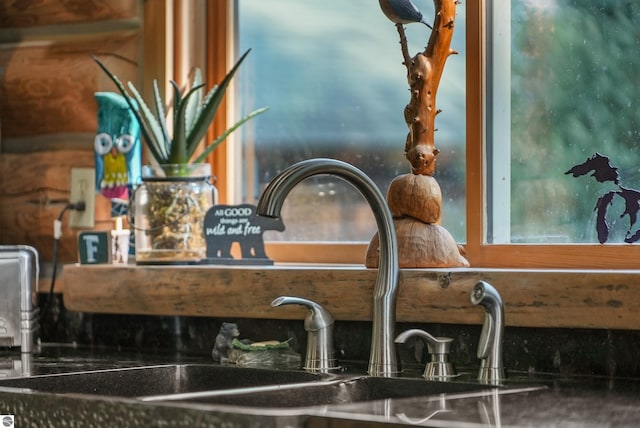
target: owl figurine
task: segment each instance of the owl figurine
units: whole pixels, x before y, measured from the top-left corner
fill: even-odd
[[[94,143],[96,178],[96,190],[113,202],[117,200],[126,201],[129,196],[129,189],[131,185],[139,181],[141,174],[141,157],[142,151],[140,139],[140,129],[139,124],[134,114],[124,98],[119,94],[111,92],[98,92],[94,94],[98,105],[98,125]]]

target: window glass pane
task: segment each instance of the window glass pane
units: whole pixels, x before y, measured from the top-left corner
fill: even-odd
[[[243,191],[236,199],[255,204],[263,188],[279,171],[300,160],[318,157],[338,158],[364,170],[384,193],[393,177],[409,172],[409,163],[405,160],[403,151],[408,130],[403,117],[404,106],[409,102],[409,91],[396,27],[382,13],[376,0],[326,0],[314,2],[302,2],[298,0],[238,0],[237,7],[239,52],[252,48],[239,73],[237,83],[239,94],[238,115],[246,114],[256,108],[268,106],[270,110],[241,128],[242,158],[241,176]],[[368,241],[376,230],[374,218],[364,200],[350,185],[335,177],[312,177],[296,187],[285,202],[282,215],[287,228],[284,233],[268,232],[267,240],[344,241]],[[449,57],[438,94],[437,106],[444,111],[437,118],[436,144],[439,148],[437,178],[443,193],[443,224],[460,242],[465,239],[464,203],[465,143],[465,98],[464,9],[460,5],[452,45],[460,54]],[[423,24],[406,25],[411,56],[423,50],[431,31]],[[433,5],[422,11],[433,19]]]
[[[619,243],[636,232],[630,218],[637,212],[640,193],[624,193],[623,188],[640,189],[639,151],[640,107],[636,88],[640,67],[639,42],[640,4],[636,1],[604,0],[512,0],[505,10],[501,2],[495,1],[490,15],[493,21],[491,60],[490,99],[493,103],[488,136],[491,188],[489,192],[489,242],[553,242],[592,243],[603,242],[597,231],[608,223],[610,231],[605,242]],[[609,179],[600,182],[593,175],[593,163],[584,163],[597,153],[609,157],[611,165],[618,168],[619,182]],[[575,175],[566,173],[578,164]]]

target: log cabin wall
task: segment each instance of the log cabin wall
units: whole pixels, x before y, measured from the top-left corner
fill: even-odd
[[[96,55],[123,80],[132,80],[137,86],[142,78],[143,14],[145,3],[141,0],[0,0],[0,121],[1,125],[0,168],[0,245],[21,244],[32,245],[39,251],[41,264],[45,273],[53,260],[53,223],[69,199],[71,168],[94,167],[93,143],[97,125],[97,105],[94,98],[94,92],[116,90],[91,58]],[[63,218],[63,236],[60,243],[59,264],[77,261],[77,229],[69,228],[67,213]],[[110,229],[109,202],[99,195],[96,200],[95,229]]]

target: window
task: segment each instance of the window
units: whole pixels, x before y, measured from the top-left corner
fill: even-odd
[[[474,266],[610,268],[635,267],[638,247],[620,243],[629,226],[629,216],[619,217],[625,211],[618,200],[608,209],[608,217],[612,232],[606,245],[600,245],[596,237],[597,212],[593,210],[600,195],[611,190],[612,183],[599,183],[589,174],[575,178],[565,173],[597,152],[606,153],[630,185],[637,173],[638,157],[633,91],[635,71],[633,49],[637,50],[637,32],[633,29],[640,16],[640,8],[633,3],[608,0],[560,2],[551,0],[512,0],[508,5],[494,0],[468,6],[468,36],[468,176],[468,252]]]
[[[456,36],[452,46],[462,54],[449,59],[437,101],[443,110],[436,139],[441,150],[437,177],[445,197],[443,220],[459,242],[466,242],[467,256],[473,267],[570,268],[634,268],[639,246],[619,242],[631,225],[619,200],[608,211],[612,232],[605,246],[596,241],[594,208],[597,198],[610,190],[588,176],[573,177],[564,173],[599,150],[610,157],[629,187],[638,186],[637,111],[633,76],[637,38],[638,5],[612,0],[561,2],[550,0],[514,0],[509,3],[487,0],[459,5]],[[269,104],[273,110],[242,131],[245,179],[248,185],[236,193],[238,200],[254,201],[262,186],[283,167],[303,158],[322,156],[338,157],[355,164],[373,177],[383,190],[393,174],[404,173],[402,150],[406,128],[400,115],[407,100],[395,29],[370,1],[340,2],[340,8],[327,4],[256,0],[238,0],[237,5],[238,49],[254,48],[242,76],[239,112]],[[367,241],[374,229],[372,216],[365,227],[368,208],[345,208],[345,204],[361,197],[350,195],[337,182],[316,180],[300,187],[300,195],[288,197],[295,202],[283,215],[291,234],[269,239],[344,240]],[[362,61],[363,51],[377,60],[373,65],[360,65],[355,84],[347,83],[349,65],[355,57]],[[316,222],[304,215],[289,214],[298,208],[310,208],[308,212],[328,217]],[[331,208],[324,202],[301,201],[311,195],[340,201]],[[298,81],[298,74],[330,79],[328,83]],[[287,5],[286,16],[296,16],[297,20],[287,23],[274,8]],[[275,74],[269,75],[264,63],[278,57]],[[346,7],[354,9],[335,17],[326,14]],[[335,228],[343,217],[352,223],[344,229]],[[290,97],[287,91],[303,92],[311,97]],[[320,103],[333,106],[328,112],[315,110]],[[406,29],[425,32],[421,25],[411,24]],[[298,127],[287,128],[286,119],[291,116]],[[280,105],[272,100],[281,95],[288,100]],[[466,112],[466,134],[459,130]],[[419,46],[426,38],[409,36]],[[304,217],[306,224],[294,225],[295,219]],[[304,32],[313,42],[305,46]],[[335,242],[330,248],[338,249],[343,244]],[[389,153],[380,160],[376,153]],[[373,129],[373,140],[365,135]],[[309,231],[310,226],[327,229]],[[462,103],[458,95],[467,92]],[[443,104],[455,100],[453,107]],[[467,70],[458,68],[463,61]]]
[[[377,2],[369,0],[325,0],[321,2],[301,2],[297,0],[240,0],[237,4],[237,51],[252,50],[239,74],[237,106],[241,115],[268,105],[271,110],[242,129],[242,169],[238,170],[243,186],[235,199],[255,204],[264,187],[280,170],[300,160],[317,157],[332,157],[351,163],[369,175],[384,193],[393,177],[410,171],[403,152],[408,130],[403,118],[404,107],[410,100],[397,29],[383,14]],[[284,233],[270,232],[267,239],[293,241],[345,241],[368,242],[376,229],[372,213],[364,200],[352,186],[335,177],[312,177],[296,187],[285,202],[283,216],[287,229]],[[444,225],[460,242],[465,240],[464,209],[465,139],[464,116],[465,106],[464,9],[460,6],[453,44],[461,54],[450,57],[438,94],[438,107],[444,111],[438,117],[436,139],[439,149],[437,176],[444,196]],[[423,24],[406,25],[412,55],[425,49],[431,31]],[[433,18],[433,10],[422,11]]]
[[[619,167],[620,178],[626,186],[640,185],[640,160],[638,107],[634,89],[639,62],[631,52],[637,49],[637,32],[633,27],[640,18],[640,8],[632,3],[607,0],[558,2],[550,1],[512,0],[510,6],[494,2],[490,19],[491,36],[488,50],[492,78],[488,80],[490,119],[488,123],[488,152],[490,181],[488,242],[597,243],[594,207],[600,195],[609,193],[612,182],[599,183],[589,175],[573,177],[564,173],[600,151]],[[617,215],[607,215],[610,225],[609,242],[624,242],[630,221]],[[616,197],[608,212],[624,213],[623,197]]]

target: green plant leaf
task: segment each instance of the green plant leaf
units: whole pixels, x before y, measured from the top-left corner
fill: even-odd
[[[172,85],[174,93],[173,100],[173,118],[174,130],[175,128],[175,124],[177,120],[177,114],[181,100],[182,100],[182,93],[178,85],[175,81],[171,80],[170,83]]]
[[[162,130],[163,138],[162,150],[162,154],[165,159],[168,159],[171,145],[171,138],[169,135],[168,130],[166,126],[166,114],[164,102],[161,97],[159,89],[157,80],[154,78],[153,85],[154,97],[156,109],[156,113]]]
[[[199,86],[191,88],[180,102],[177,111],[174,131],[172,148],[170,156],[170,163],[189,163],[190,158],[186,141],[186,115],[185,113],[190,99],[198,93],[198,91],[204,86],[203,84]]]
[[[132,83],[128,82],[129,89],[140,106],[140,110],[142,111],[141,117],[149,128],[153,136],[153,139],[148,141],[148,146],[154,157],[159,162],[166,160],[166,157],[162,155],[164,150],[164,136],[160,125],[156,117],[146,104],[141,95]],[[163,117],[159,120],[162,121]]]
[[[223,98],[232,78],[239,67],[250,51],[250,49],[244,53],[227,74],[221,83],[213,88],[207,96],[203,105],[201,114],[198,118],[192,130],[187,137],[188,151],[194,153],[199,142],[205,136],[206,132],[214,118],[218,108]]]
[[[151,154],[159,164],[175,163],[180,164],[187,164],[192,162],[203,162],[210,153],[229,135],[248,120],[266,111],[267,107],[257,110],[242,118],[210,144],[206,146],[202,153],[193,161],[191,159],[212,122],[230,83],[240,65],[249,53],[250,48],[238,60],[219,85],[214,85],[203,98],[204,88],[201,72],[196,67],[191,87],[184,97],[181,90],[175,81],[170,81],[173,88],[173,137],[170,136],[167,128],[166,105],[161,98],[157,83],[154,79],[153,89],[155,108],[155,114],[147,106],[139,92],[132,83],[128,82],[129,89],[133,95],[130,94],[120,80],[112,73],[95,57],[93,58],[114,83],[132,110],[140,126],[143,137]]]
[[[184,151],[180,148],[176,146],[176,131],[178,119],[178,114],[179,108],[182,98],[182,93],[176,81],[170,80],[170,83],[173,89],[173,134],[172,143],[169,149],[169,160],[173,159],[178,156],[173,154]],[[172,161],[171,161],[171,163],[177,163]]]
[[[194,158],[193,163],[199,163],[204,162],[209,154],[220,144],[233,132],[243,124],[247,121],[267,111],[269,107],[264,107],[266,108],[261,108],[245,116],[228,129],[221,135],[212,142],[211,144],[207,145],[203,152],[195,159]]]
[[[186,134],[188,135],[192,130],[198,117],[201,113],[203,96],[204,92],[201,69],[196,67],[194,70],[194,78],[191,87],[200,87],[194,96],[189,99],[185,112],[186,128]]]

